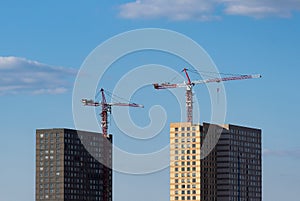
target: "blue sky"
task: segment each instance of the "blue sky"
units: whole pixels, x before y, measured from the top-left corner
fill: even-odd
[[[203,0],[191,0],[187,1],[171,0],[107,1],[76,1],[71,4],[67,1],[1,1],[0,12],[0,85],[1,129],[0,154],[1,159],[0,176],[0,200],[13,201],[22,200],[27,201],[34,200],[35,128],[67,127],[74,128],[72,112],[72,90],[76,74],[86,57],[101,43],[117,34],[135,29],[148,28],[158,28],[169,29],[186,35],[202,46],[213,59],[220,72],[238,74],[259,73],[263,75],[262,79],[226,83],[227,107],[226,123],[257,127],[263,130],[264,159],[263,164],[263,191],[264,201],[297,200],[300,180],[300,152],[298,122],[300,96],[298,92],[300,40],[300,2],[296,0],[217,0],[213,1]],[[168,168],[148,175],[130,175],[115,173],[114,197],[115,201],[128,200],[168,200]],[[154,63],[166,65],[179,72],[186,62],[166,54],[157,52],[145,52],[130,55],[115,63],[102,81],[103,87],[112,90],[114,82],[128,71],[139,65]],[[152,105],[160,104],[166,107],[166,111],[170,113],[168,121],[178,121],[179,117],[170,109],[178,107],[169,92],[156,92],[149,86],[133,96],[134,101],[146,105],[144,110],[129,110],[137,115],[132,119],[142,126],[149,123],[148,110]],[[139,153],[156,150],[168,144],[168,124],[158,136],[148,141],[134,140],[121,134],[116,125],[112,123],[110,131],[115,134],[115,144],[126,150]],[[201,121],[209,121],[210,117],[208,92],[204,86],[196,86],[195,92],[200,103]],[[192,75],[194,80],[200,78]]]

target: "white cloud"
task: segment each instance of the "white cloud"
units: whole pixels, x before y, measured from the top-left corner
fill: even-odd
[[[256,18],[271,17],[269,16],[287,17],[291,16],[294,11],[300,11],[300,0],[139,0],[127,3],[120,5],[120,11],[119,15],[124,18],[132,19],[145,18],[143,19],[165,18],[173,20],[209,20],[219,18],[218,15],[226,14],[229,15],[235,15],[248,16]]]
[[[300,158],[300,149],[286,150],[276,150],[264,149],[263,153],[265,156],[269,156],[284,157],[289,157]]]
[[[222,0],[222,2],[225,6],[225,10],[224,10],[226,14],[237,15],[241,15],[253,17],[258,18],[273,16],[283,17],[287,17],[291,16],[293,11],[300,11],[300,1],[298,0],[243,0]]]
[[[32,93],[36,95],[41,94],[61,94],[67,92],[68,89],[63,87],[59,87],[61,88],[46,89],[39,89],[32,92]]]
[[[65,93],[72,85],[77,71],[74,69],[61,67],[57,67],[30,60],[24,58],[14,57],[0,57],[0,95],[7,94],[17,94],[21,93],[38,94],[58,94]]]
[[[211,13],[213,12],[213,5],[210,1],[206,0],[140,0],[133,2],[124,4],[120,6],[120,16],[126,18],[132,19],[137,18],[158,18],[163,17],[168,18],[174,20],[187,20],[191,19],[206,20],[212,17]]]

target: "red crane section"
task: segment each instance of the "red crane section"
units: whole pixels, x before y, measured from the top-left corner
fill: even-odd
[[[188,69],[185,68],[181,71],[184,71],[186,76],[188,80],[188,83],[186,84],[190,85],[191,83],[190,77],[189,76],[187,72]]]
[[[219,82],[249,79],[259,78],[263,77],[259,74],[253,75],[245,75],[229,77],[217,78],[207,79],[201,80],[191,81],[188,73],[188,69],[184,68],[182,71],[186,74],[187,82],[179,83],[160,83],[162,84],[155,83],[153,84],[154,88],[158,90],[161,89],[168,89],[175,88],[186,87],[186,105],[187,121],[192,123],[193,119],[193,96],[192,89],[194,85],[201,84]]]

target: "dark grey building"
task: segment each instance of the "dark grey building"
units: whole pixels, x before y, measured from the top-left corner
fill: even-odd
[[[40,129],[36,130],[36,200],[59,201],[112,201],[112,151],[111,147],[112,137],[110,134],[106,139],[99,133],[80,131],[69,129],[56,128],[52,129]]]
[[[209,126],[211,126],[213,130],[222,132],[217,144],[210,154],[205,158],[201,160],[202,189],[202,194],[203,200],[232,201],[262,201],[262,161],[261,152],[262,148],[261,143],[261,130],[253,128],[246,127],[228,124],[221,126],[203,123],[202,133],[204,137],[207,133]]]
[[[232,125],[228,125],[228,129],[224,129],[217,147],[217,189],[218,201],[262,201],[262,160],[261,153],[262,155],[261,138],[261,130],[252,128]]]

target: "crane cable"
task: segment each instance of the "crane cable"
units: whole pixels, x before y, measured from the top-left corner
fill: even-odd
[[[105,95],[109,97],[112,101],[118,102],[122,102],[123,101],[127,103],[134,103],[126,99],[116,95],[106,90],[104,90]],[[97,99],[100,93],[100,89],[99,91],[96,95],[96,97]]]
[[[188,69],[188,71],[199,75],[200,73],[200,75],[202,74],[206,74],[206,76],[214,78],[217,78],[210,75],[209,74],[223,75],[226,76],[242,76],[242,74],[236,74],[228,73],[216,72],[204,71],[200,71],[192,69]]]

